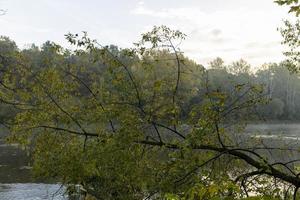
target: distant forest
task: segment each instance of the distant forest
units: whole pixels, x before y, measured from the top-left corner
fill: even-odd
[[[217,58],[210,63],[208,71],[210,78],[210,85],[219,90],[228,92],[232,91],[236,84],[250,84],[254,85],[257,84],[261,86],[265,95],[266,101],[256,108],[256,111],[261,120],[300,120],[300,80],[298,75],[290,72],[288,69],[289,67],[287,62],[265,64],[257,68],[257,72],[254,72],[250,69],[253,69],[247,62],[242,59],[226,66],[221,58]]]
[[[194,73],[194,70],[200,71],[206,69],[202,75],[203,82],[194,83],[192,92],[198,94],[193,96],[188,104],[184,106],[183,110],[186,115],[193,109],[192,105],[201,102],[207,91],[203,85],[208,83],[210,90],[214,91],[223,92],[232,96],[239,87],[254,85],[261,88],[266,100],[259,105],[250,113],[241,113],[242,115],[247,114],[254,114],[253,120],[277,120],[296,121],[300,120],[300,80],[298,74],[293,74],[289,71],[287,62],[265,64],[259,67],[253,67],[243,59],[238,60],[229,64],[225,64],[221,58],[217,58],[212,61],[206,66],[200,65],[185,57],[182,61],[186,66],[192,66],[190,71],[184,73]],[[73,54],[66,55],[66,50],[62,55],[60,52],[61,46],[48,41],[40,47],[33,44],[29,48],[23,49],[19,49],[14,41],[7,37],[1,35],[0,42],[0,54],[5,55],[11,55],[17,52],[21,54],[31,66],[32,70],[40,70],[57,66],[67,65],[67,63],[71,63],[77,66],[77,70],[86,70],[92,72],[100,72],[107,67],[104,63],[98,61],[94,62],[93,55],[87,52],[78,50],[77,55]],[[119,49],[117,46],[112,45],[107,47],[113,54],[117,56],[126,63],[126,50]],[[0,114],[1,118],[10,118],[15,112],[8,108],[5,101],[4,103],[1,109]],[[160,52],[161,55],[157,55],[161,65],[169,65],[167,57],[168,52]],[[89,77],[83,77],[88,83]],[[89,73],[81,73],[84,76]],[[194,75],[199,76],[198,72]],[[181,117],[186,118],[185,114]],[[207,78],[208,82],[204,83]],[[165,60],[164,63],[160,60]]]

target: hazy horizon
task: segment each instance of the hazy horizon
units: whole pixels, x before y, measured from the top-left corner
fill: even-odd
[[[227,63],[243,58],[253,66],[256,67],[268,62],[278,62],[284,59],[282,54],[283,48],[280,34],[276,29],[282,25],[282,19],[287,17],[287,9],[277,5],[271,0],[255,0],[251,1],[227,0],[225,5],[223,0],[197,1],[190,0],[183,2],[178,0],[172,1],[168,0],[164,1],[130,0],[108,2],[104,1],[89,0],[84,2],[79,0],[72,1],[68,0],[30,0],[26,1],[16,0],[0,0],[0,8],[6,10],[6,14],[0,17],[0,24],[2,28],[0,35],[8,36],[17,43],[20,48],[24,48],[32,43],[39,45],[48,40],[62,44],[65,48],[69,46],[63,35],[69,32],[76,34],[86,30],[90,36],[105,45],[114,44],[123,47],[130,47],[132,43],[138,40],[141,33],[150,29],[155,25],[166,25],[174,29],[178,29],[187,34],[187,38],[182,44],[181,49],[191,58],[203,65],[217,57],[221,57]]]

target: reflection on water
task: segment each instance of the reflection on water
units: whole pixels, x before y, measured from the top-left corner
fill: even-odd
[[[285,124],[281,123],[278,123],[274,124],[248,124],[245,131],[255,137],[275,139],[294,140],[300,140],[300,124],[298,123],[293,124],[289,123]]]
[[[17,148],[17,145],[7,145],[0,138],[0,183],[0,200],[67,200],[67,196],[64,193],[65,189],[60,187],[58,184],[43,184],[27,183],[37,181],[31,177],[31,166],[28,166],[29,162],[29,158],[25,152]],[[245,133],[252,138],[261,138],[265,145],[279,147],[283,145],[286,147],[300,147],[300,124],[286,124],[278,123],[276,124],[249,124],[246,128]],[[299,157],[299,153],[292,152],[288,155],[280,151],[265,152],[261,151],[261,153],[265,153],[269,159],[284,161]],[[242,137],[242,140],[246,139],[248,137]]]
[[[289,136],[277,135],[273,135],[269,134],[271,135],[254,135],[253,138],[257,138],[268,139],[276,139],[280,140],[278,139],[287,140],[293,140],[298,141],[300,139],[299,136],[293,135]]]
[[[0,140],[0,200],[66,200],[68,196],[64,195],[65,189],[58,184],[50,184],[32,183],[39,180],[34,179],[31,174],[31,166],[28,166],[30,160],[25,151],[21,150],[17,145],[11,145],[5,144],[4,140]]]
[[[60,185],[56,184],[38,184],[27,183],[23,184],[0,184],[0,199],[3,200],[67,200],[67,196],[65,195],[64,194],[65,190]]]

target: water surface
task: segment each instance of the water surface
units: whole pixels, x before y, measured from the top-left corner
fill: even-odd
[[[0,199],[3,200],[67,200],[67,196],[64,194],[65,192],[64,188],[57,184],[42,184],[28,183],[25,183],[21,184],[0,184]]]

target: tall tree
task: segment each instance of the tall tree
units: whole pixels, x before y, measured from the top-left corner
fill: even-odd
[[[178,46],[185,37],[183,33],[161,25],[142,35],[142,40],[136,44],[135,49],[119,49],[100,45],[85,34],[81,37],[71,34],[67,34],[67,39],[79,49],[73,52],[63,50],[59,45],[47,43],[40,53],[40,68],[28,58],[28,52],[15,49],[7,54],[0,51],[1,75],[3,84],[0,85],[0,97],[4,103],[16,112],[15,118],[2,121],[10,130],[9,140],[33,149],[33,170],[37,176],[54,178],[67,185],[81,184],[85,191],[98,199],[161,199],[165,198],[176,199],[237,199],[246,198],[255,186],[259,188],[255,190],[257,198],[291,195],[291,190],[297,191],[300,186],[300,180],[297,174],[297,160],[288,159],[288,153],[298,151],[292,147],[274,144],[268,146],[262,141],[243,133],[243,122],[248,120],[257,105],[266,100],[261,85],[251,84],[250,75],[244,76],[247,70],[238,70],[239,73],[229,74],[226,69],[214,69],[206,70],[201,66],[186,58]],[[212,81],[215,74],[221,77],[220,71],[231,77],[231,87],[220,87]],[[264,153],[271,150],[286,154],[287,161],[266,158]],[[275,187],[279,184],[287,185],[289,189]],[[243,74],[241,79],[238,74]],[[238,80],[237,84],[232,80]],[[189,103],[189,109],[185,108]]]

